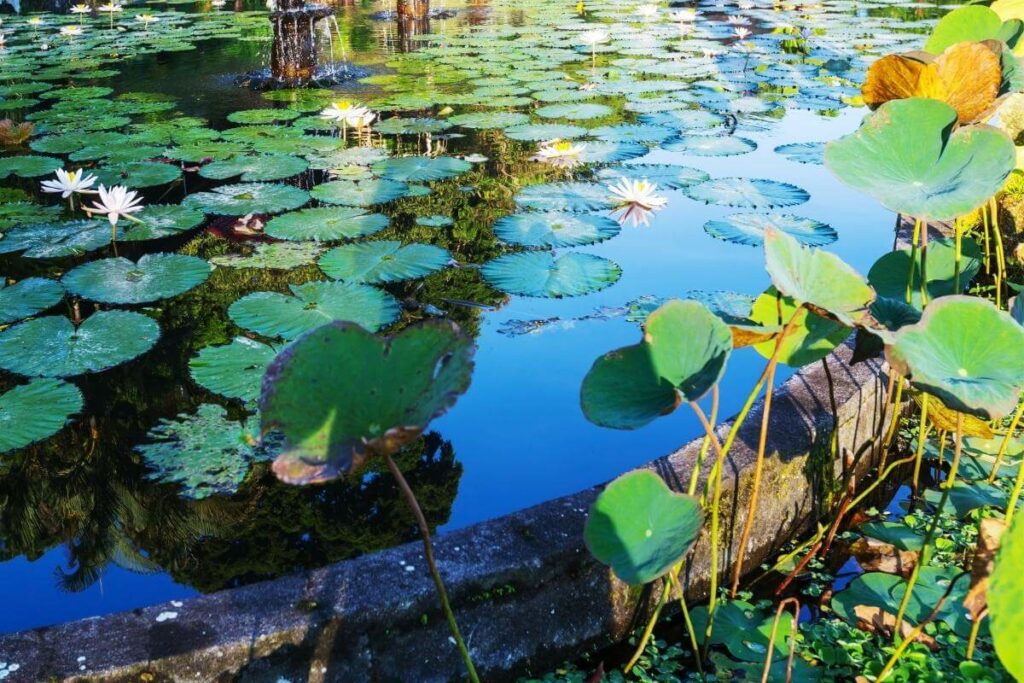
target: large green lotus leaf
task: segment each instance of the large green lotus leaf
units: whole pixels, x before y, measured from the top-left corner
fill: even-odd
[[[790,214],[770,213],[740,213],[708,221],[703,225],[706,232],[717,239],[737,244],[762,247],[766,230],[774,230],[792,236],[802,244],[810,246],[823,246],[834,242],[839,236],[831,226],[816,220]]]
[[[845,184],[872,195],[887,208],[915,218],[949,220],[968,213],[982,205],[999,190],[1017,162],[1013,142],[1002,132],[989,126],[970,126],[953,129],[957,119],[956,111],[944,102],[923,97],[888,101],[867,117],[857,131],[829,144],[825,152],[826,165]]]
[[[250,254],[227,254],[214,257],[210,259],[211,263],[218,266],[237,268],[252,268],[274,270],[289,270],[297,267],[314,263],[324,248],[316,242],[304,242],[290,243],[283,243],[257,243]]]
[[[348,180],[342,180],[327,182],[312,188],[311,193],[313,198],[326,203],[362,207],[366,207],[389,202],[407,195],[410,189],[409,185],[403,182],[386,179],[374,179],[356,182]]]
[[[1003,435],[991,438],[977,437],[965,437],[958,467],[958,479],[973,480],[987,479],[994,468],[997,454],[1003,443]],[[1007,443],[1007,449],[1001,462],[999,471],[1001,476],[1015,477],[1019,470],[1024,443],[1021,439],[1010,439]],[[939,445],[932,440],[927,440],[925,450],[925,456],[939,462]],[[948,447],[943,450],[942,459],[951,465],[955,457],[955,449]],[[912,445],[916,448],[916,442]]]
[[[200,168],[199,175],[203,177],[218,180],[224,180],[238,176],[242,182],[274,181],[289,178],[305,171],[308,167],[308,162],[300,157],[284,154],[268,155],[242,155],[219,161],[214,161]]]
[[[130,222],[119,223],[119,241],[140,241],[170,237],[192,229],[200,225],[205,219],[205,215],[200,211],[180,205],[169,204],[165,205],[155,204],[147,206],[134,216],[142,223]]]
[[[885,253],[868,271],[868,280],[879,296],[895,300],[905,301],[908,276],[911,272],[911,248],[904,248]],[[956,263],[955,244],[953,239],[940,238],[929,240],[926,258],[927,291],[931,300],[955,293],[955,275]],[[962,238],[961,250],[960,277],[961,290],[966,289],[980,270],[982,263],[980,248],[974,238]],[[921,309],[921,256],[919,252],[914,259],[911,289],[911,303],[915,308]]]
[[[758,678],[762,669],[771,639],[775,616],[747,602],[740,600],[729,600],[719,604],[715,612],[711,644],[724,646],[732,656],[741,661],[759,663]],[[792,622],[787,618],[781,618],[775,631],[775,650],[773,659],[781,658],[784,662],[788,655],[788,645],[791,636]],[[700,606],[691,610],[691,618],[698,642],[702,641],[706,630],[708,610],[706,606]],[[786,680],[785,674],[781,680]]]
[[[63,299],[64,290],[60,283],[46,278],[30,277],[8,286],[4,279],[0,277],[0,324],[8,324],[34,315],[55,305]]]
[[[158,324],[147,316],[138,313],[114,310],[95,312],[76,329],[68,318],[61,316],[47,316],[20,323],[0,334],[0,368],[27,376],[64,377],[102,371],[133,359],[149,350],[156,342],[160,333]]]
[[[781,231],[770,230],[765,233],[765,247],[766,268],[776,289],[784,295],[825,313],[848,326],[853,326],[862,322],[869,313],[869,308],[875,297],[874,291],[860,274],[834,254],[801,245],[797,239]]]
[[[83,298],[103,303],[116,304],[133,304],[146,303],[177,296],[192,289],[205,281],[211,272],[211,265],[204,260],[196,257],[169,253],[156,253],[142,256],[136,264],[122,256],[88,262],[69,271],[62,280],[68,291]]]
[[[805,190],[791,184],[765,179],[751,179],[735,177],[726,177],[713,179],[685,188],[686,194],[694,200],[712,204],[753,209],[766,209],[793,206],[806,202],[810,196]]]
[[[63,167],[60,159],[51,157],[32,155],[17,156],[0,157],[0,179],[5,179],[12,175],[23,178],[35,178],[48,175]]]
[[[432,320],[409,327],[392,338],[378,337],[351,323],[337,322],[322,326],[302,337],[279,354],[267,371],[261,403],[263,431],[280,430],[284,436],[287,448],[274,464],[275,473],[286,482],[307,483],[333,478],[351,471],[369,456],[391,454],[418,437],[432,420],[445,412],[469,386],[472,370],[473,342],[453,322]]]
[[[806,314],[798,324],[794,326],[783,341],[779,356],[779,362],[794,367],[801,367],[824,358],[848,338],[852,329],[833,320],[816,315]],[[755,300],[750,317],[751,321],[763,327],[776,330],[787,323],[797,311],[797,303],[792,299],[778,294],[773,286]],[[755,345],[755,350],[765,358],[770,358],[775,349],[776,340],[772,339]]]
[[[63,427],[69,417],[82,409],[83,401],[81,393],[75,386],[61,380],[41,378],[16,387],[0,396],[0,454],[24,447],[53,435]]]
[[[1016,680],[1024,680],[1024,650],[1020,646],[1020,637],[1024,630],[1024,612],[1021,608],[1024,603],[1024,525],[1018,517],[1001,539],[1000,546],[989,582],[987,594],[990,626],[995,650],[1001,662]]]
[[[598,291],[616,283],[621,276],[621,268],[612,261],[595,255],[573,252],[557,257],[553,253],[538,251],[505,254],[482,265],[481,273],[485,280],[495,288],[507,293],[527,296],[559,298],[569,296],[577,296]]]
[[[96,220],[73,220],[56,223],[42,223],[15,228],[4,234],[0,242],[0,254],[18,252],[23,252],[23,256],[29,258],[54,258],[81,255],[109,244],[111,240],[111,230],[108,222]]]
[[[956,295],[933,300],[926,308],[920,322],[900,329],[886,348],[886,357],[896,370],[910,379],[914,386],[941,400],[948,408],[986,419],[1001,417],[1015,408],[1024,385],[1024,329],[1007,313],[996,308],[992,303],[978,298]]]
[[[857,577],[845,589],[834,596],[831,602],[832,608],[837,615],[854,625],[859,623],[853,609],[858,606],[876,607],[893,615],[901,603],[908,582],[900,576],[877,572],[870,572]],[[906,608],[905,618],[912,624],[916,624],[928,616],[945,593],[951,580],[959,574],[959,569],[943,567],[923,567]],[[962,606],[970,582],[968,576],[962,575],[935,618],[946,622],[959,636],[965,637],[970,633],[971,625]]]
[[[881,522],[868,522],[860,525],[859,530],[868,537],[893,545],[902,550],[919,550],[923,547],[924,536],[910,528],[907,524],[895,522],[883,521]]]
[[[253,463],[264,458],[260,450],[255,447],[254,429],[250,429],[244,422],[230,421],[223,407],[213,404],[201,404],[194,415],[181,415],[172,420],[162,419],[147,435],[147,442],[134,448],[152,471],[146,474],[148,479],[180,485],[182,496],[193,499],[203,499],[213,495],[230,495],[238,490]]]
[[[609,191],[603,186],[595,183],[573,182],[556,182],[528,186],[520,191],[514,198],[517,205],[524,209],[546,211],[565,211],[578,212],[607,210],[615,208],[615,203],[610,197]]]
[[[975,481],[971,482],[957,481],[951,489],[943,510],[944,514],[950,514],[962,519],[975,510],[988,507],[998,509],[1005,508],[1007,504],[1008,492],[990,483]],[[941,492],[935,489],[926,489],[922,498],[937,510],[938,505],[941,500]]]
[[[588,245],[603,241],[615,236],[619,233],[620,227],[618,222],[606,216],[597,214],[574,214],[566,212],[529,212],[508,215],[495,222],[493,229],[495,236],[507,243],[530,247],[556,248]]]
[[[410,156],[391,158],[377,162],[371,167],[374,173],[388,179],[403,182],[426,182],[440,180],[456,176],[469,170],[473,165],[469,162],[458,158],[442,156],[437,157],[419,156]]]
[[[991,39],[1003,41],[1009,37],[1002,34],[1004,22],[997,13],[988,7],[977,4],[954,9],[941,18],[934,28],[932,33],[925,45],[924,50],[937,56],[949,47],[962,42],[979,42]]]
[[[333,241],[367,236],[378,232],[388,226],[389,220],[385,215],[378,213],[368,214],[360,208],[339,206],[306,209],[281,215],[268,222],[264,230],[267,235],[278,239],[295,240]]]
[[[266,369],[276,353],[273,347],[251,339],[239,336],[228,345],[204,347],[189,363],[190,373],[196,383],[212,392],[228,397],[248,402],[258,400],[262,379]]]
[[[581,407],[588,420],[601,426],[619,429],[636,429],[674,410],[682,400],[695,401],[704,396],[722,377],[732,348],[732,334],[727,324],[699,302],[674,300],[662,305],[647,318],[644,327],[644,338],[639,344],[615,350],[597,359],[583,381],[581,389]]]
[[[375,331],[398,319],[400,312],[399,304],[392,296],[372,286],[353,283],[313,281],[300,285],[289,285],[293,295],[270,292],[255,292],[236,301],[229,307],[228,314],[239,326],[268,337],[278,337],[288,340],[294,339],[303,333],[327,323],[340,320],[354,322],[371,331]]]
[[[189,195],[183,202],[184,206],[201,210],[205,213],[232,216],[241,216],[252,213],[280,213],[300,207],[309,202],[309,194],[304,190],[289,185],[270,183],[242,183],[218,187],[210,192],[201,192]]]
[[[339,246],[325,253],[319,260],[319,267],[332,279],[373,284],[400,281],[424,277],[445,268],[452,259],[448,250],[433,245],[416,243],[403,245],[398,241],[370,241]]]
[[[590,552],[597,560],[610,567],[619,578],[629,584],[646,584],[664,575],[685,556],[697,539],[703,520],[700,504],[696,498],[672,491],[658,475],[648,470],[637,470],[621,476],[607,486],[592,505],[584,531],[584,539]]]
[[[174,181],[181,177],[183,172],[180,166],[164,163],[148,161],[132,161],[128,162],[107,165],[97,170],[96,175],[100,183],[107,185],[122,185],[136,189],[160,186]]]

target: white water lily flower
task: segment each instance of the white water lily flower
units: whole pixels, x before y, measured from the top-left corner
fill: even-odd
[[[657,16],[659,9],[656,4],[646,4],[638,6],[635,12],[640,17],[649,19]]]
[[[66,199],[76,193],[91,193],[90,188],[97,182],[97,177],[87,173],[80,169],[68,171],[59,168],[56,172],[57,179],[53,180],[42,181],[41,188],[43,192],[61,194],[62,199]]]
[[[28,19],[27,22],[30,25],[36,27],[41,25],[44,23],[42,18],[37,16],[33,16]]]
[[[218,8],[226,5],[226,0],[212,0],[211,5]]]
[[[324,119],[333,121],[336,123],[346,123],[351,118],[362,118],[370,112],[367,108],[357,104],[348,100],[341,100],[333,103],[321,112],[320,117]]]
[[[69,11],[73,14],[82,15],[91,13],[91,7],[86,4],[78,4],[71,6]]]
[[[98,6],[98,11],[108,13],[114,13],[123,11],[123,6],[119,4],[111,2]]]
[[[740,15],[729,15],[727,18],[727,22],[731,25],[747,25],[751,22],[747,18]]]
[[[531,157],[531,161],[537,161],[547,163],[558,168],[571,168],[583,162],[580,157],[586,146],[585,144],[575,144],[569,141],[556,139],[541,144],[535,155]]]
[[[667,198],[656,194],[658,189],[657,185],[645,179],[640,180],[622,177],[616,183],[607,187],[611,194],[610,198],[615,202],[617,208],[639,207],[651,211],[655,211],[664,208],[668,202]]]
[[[751,34],[750,30],[744,27],[737,27],[734,29],[734,33],[739,40],[743,40]]]
[[[599,29],[582,32],[578,37],[581,44],[591,46],[606,42],[610,39],[610,35],[607,30]]]
[[[83,28],[80,26],[62,26],[60,29],[60,34],[66,36],[78,36],[83,34]]]
[[[745,0],[739,3],[738,2],[738,7],[742,10],[746,11],[754,9],[755,5],[754,3]]]
[[[672,13],[670,17],[674,22],[683,23],[690,23],[696,21],[696,10],[691,8],[687,8]]]
[[[360,108],[362,109],[361,113],[356,113],[344,118],[347,125],[357,128],[362,128],[370,126],[377,117],[377,114],[365,108]]]
[[[116,227],[120,218],[124,217],[130,220],[137,220],[130,215],[144,209],[138,193],[123,186],[115,186],[108,188],[101,184],[98,191],[99,201],[86,208],[86,212],[90,214],[96,213],[105,215],[116,233]]]
[[[0,47],[4,46],[6,38],[3,32],[0,32]]]
[[[135,20],[142,23],[146,26],[153,22],[158,22],[160,17],[146,13],[136,15]]]

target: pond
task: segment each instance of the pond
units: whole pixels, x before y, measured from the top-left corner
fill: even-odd
[[[432,526],[443,533],[598,484],[680,446],[698,433],[697,420],[681,411],[635,432],[601,429],[583,418],[579,385],[596,356],[639,339],[639,321],[665,297],[692,297],[744,315],[768,283],[758,240],[768,224],[832,250],[865,273],[893,231],[894,215],[839,184],[821,165],[821,144],[854,130],[864,114],[856,99],[867,63],[881,54],[915,48],[942,8],[928,3],[830,1],[807,6],[758,2],[641,5],[633,1],[474,0],[433,6],[430,19],[398,20],[388,2],[341,6],[312,29],[317,57],[332,77],[305,88],[266,88],[272,43],[270,14],[262,3],[169,1],[132,4],[113,11],[56,12],[24,3],[0,25],[0,118],[10,119],[0,169],[0,273],[10,287],[0,290],[0,428],[14,446],[0,457],[0,580],[4,586],[0,630],[5,632],[128,609],[279,576],[413,540],[416,526],[395,485],[376,464],[349,480],[307,488],[280,483],[268,467],[274,445],[252,447],[259,380],[273,353],[310,326],[310,310],[391,333],[423,318],[451,318],[472,336],[477,346],[471,389],[398,459]],[[90,219],[41,186],[59,168],[80,169],[137,190],[146,209],[119,223],[116,243],[103,214]],[[735,379],[758,372],[764,360],[753,348],[735,353],[722,386],[722,415],[735,413],[748,389]],[[624,179],[653,181],[666,204],[652,211],[617,209],[609,187]],[[368,128],[335,125],[320,112],[348,100],[380,116]],[[40,430],[17,442],[11,415]],[[534,156],[555,137],[571,142],[548,146],[548,161]],[[36,396],[4,394],[33,382]]]

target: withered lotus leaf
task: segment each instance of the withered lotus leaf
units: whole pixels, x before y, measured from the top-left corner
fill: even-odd
[[[865,102],[872,110],[891,100],[918,97],[932,98],[945,102],[955,109],[960,123],[977,121],[990,111],[998,96],[1002,77],[1000,56],[1002,47],[993,41],[979,42],[961,42],[950,47],[937,57],[924,53],[912,53],[904,55],[890,55],[878,60],[870,67],[862,91]]]

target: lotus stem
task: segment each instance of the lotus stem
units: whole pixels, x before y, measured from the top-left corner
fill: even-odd
[[[830,405],[833,421],[833,425],[832,432],[830,436],[830,455],[833,462],[838,455],[839,448],[838,417],[838,408],[835,393],[834,379],[829,368],[827,357],[822,359],[822,364],[827,381]],[[843,464],[843,478],[845,482],[848,477],[847,464],[844,457]]]
[[[920,287],[922,308],[927,305],[928,301],[927,278],[927,259],[928,237],[928,228],[927,224],[923,224],[920,236],[921,247],[920,251],[921,261],[920,276],[921,280]]]
[[[966,660],[973,660],[976,643],[981,624],[988,612],[987,607],[982,610],[972,622],[972,626],[969,636],[966,653]]]
[[[996,304],[997,308],[1001,308],[1002,300],[1002,284],[1005,280],[1006,276],[1005,255],[1001,235],[998,217],[998,201],[993,197],[990,201],[991,223],[993,238],[995,245],[995,251],[997,271],[996,278]]]
[[[771,410],[775,373],[783,344],[786,337],[806,315],[806,309],[801,306],[794,313],[776,340],[775,348],[766,368],[767,375],[762,417],[754,475],[753,487],[733,569],[730,596],[735,599],[742,570],[746,547],[752,528],[758,501]]]
[[[954,293],[959,295],[962,291],[961,284],[961,266],[962,244],[961,218],[958,217],[955,221],[954,226],[954,240],[955,244],[954,261]]]
[[[904,385],[903,378],[897,374],[897,386],[895,398],[893,404],[893,412],[888,430],[882,447],[887,451],[891,444],[896,431],[898,422],[897,415],[901,404]],[[890,368],[891,373],[895,371]]]
[[[415,494],[409,485],[401,471],[390,455],[385,453],[384,458],[390,472],[395,479],[416,519],[423,542],[425,558],[435,585],[436,591],[443,611],[447,620],[450,632],[455,640],[469,677],[472,683],[480,683],[479,677],[455,619],[442,578],[436,565],[427,520],[423,514]]]
[[[921,406],[918,442],[915,457],[915,462],[912,483],[912,487],[915,498],[918,492],[919,477],[925,444],[929,432],[928,425],[928,395],[924,393]]]
[[[648,621],[642,636],[634,653],[624,669],[624,673],[628,674],[632,669],[643,654],[647,644],[651,637],[655,626],[660,616],[662,610],[668,599],[672,585],[670,580],[665,580],[654,612]],[[670,572],[675,571],[675,567]]]
[[[1024,401],[1020,402],[1001,443],[992,471],[988,479],[988,483],[993,483],[997,476],[1009,444],[1024,414]]]
[[[695,495],[700,473],[702,471],[706,456],[710,447],[710,438],[705,434],[698,457],[691,474],[690,480],[687,493],[691,496]],[[712,389],[712,402],[710,420],[712,431],[717,423],[717,416],[719,407],[720,393],[717,383]]]
[[[791,625],[790,643],[786,674],[786,683],[790,683],[792,676],[792,667],[795,654],[796,639],[798,631],[800,604],[796,598],[790,597],[781,601],[778,606],[770,635],[765,664],[760,683],[768,683],[770,670],[773,657],[775,640],[782,613],[788,604],[792,604],[794,608]]]
[[[681,583],[678,578],[678,570],[669,574],[670,580],[674,586],[678,589],[680,596],[679,601],[681,610],[689,635],[692,648],[693,648],[695,661],[701,680],[704,680],[704,673],[702,659],[696,637],[696,633],[692,623],[686,600],[685,592]]]
[[[948,498],[953,487],[952,483],[955,479],[956,467],[962,451],[963,423],[963,414],[957,411],[957,420],[956,424],[954,462],[950,478],[940,486],[942,493],[936,511],[933,515],[924,539],[918,563],[914,567],[908,581],[907,586],[896,616],[894,631],[895,638],[899,637],[903,619],[914,588],[919,577],[921,568],[929,564],[933,550],[933,539]],[[895,663],[895,658],[902,653],[902,649],[897,649],[894,659],[890,659],[890,665]],[[883,677],[880,673],[877,680],[881,681]]]
[[[888,384],[882,409],[881,419],[877,428],[875,438],[880,442],[883,436],[883,431],[885,431],[885,419],[889,412],[889,408],[893,401],[895,390],[896,373],[890,368],[888,375]],[[887,460],[888,452],[886,448],[882,447],[879,462],[879,469],[884,469]],[[879,443],[880,447],[883,444]]]
[[[905,296],[907,305],[912,304],[913,281],[916,264],[918,245],[920,238],[922,223],[920,219],[915,219],[911,243],[911,249]]]
[[[989,216],[984,207],[981,209],[984,249],[984,265],[986,274],[990,274],[990,251],[989,228]]]
[[[1005,520],[1008,528],[1012,522],[1014,514],[1016,510],[1018,501],[1020,497],[1022,488],[1024,488],[1024,462],[1019,467],[1012,492],[1006,509]]]

